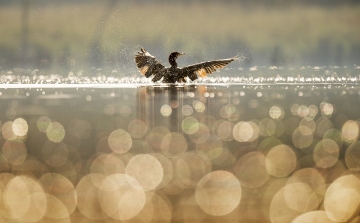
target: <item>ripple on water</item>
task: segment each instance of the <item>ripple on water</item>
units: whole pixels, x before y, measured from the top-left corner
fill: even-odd
[[[220,78],[217,72],[210,78],[196,81],[194,85],[186,84],[171,88],[167,85],[147,83],[141,85],[141,78],[126,82],[120,78],[94,77],[77,83],[77,77],[68,78],[73,84],[61,85],[63,79],[51,77],[49,81],[43,76],[28,80],[42,79],[34,88],[24,84],[15,84],[0,90],[0,108],[3,112],[0,116],[0,222],[84,222],[172,222],[301,222],[305,221],[334,222],[357,221],[360,205],[359,184],[360,157],[359,153],[360,121],[359,106],[360,88],[345,78],[341,84],[325,84],[319,80],[305,77],[305,72],[325,72],[324,68],[305,67],[293,73],[300,73],[291,79],[283,78],[287,68],[269,67],[274,77],[255,77],[267,74],[262,67],[256,67],[251,76]],[[54,79],[60,83],[52,85]],[[319,84],[310,83],[316,80]]]

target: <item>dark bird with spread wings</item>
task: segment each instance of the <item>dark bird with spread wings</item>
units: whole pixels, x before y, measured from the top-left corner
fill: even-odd
[[[155,82],[162,80],[163,83],[173,83],[180,82],[178,83],[187,82],[188,78],[193,81],[200,77],[205,77],[215,71],[224,67],[231,62],[239,58],[238,57],[204,62],[183,67],[184,68],[178,68],[176,60],[179,56],[184,55],[184,53],[174,52],[170,54],[168,59],[171,67],[165,67],[153,56],[149,53],[143,48],[140,49],[142,50],[135,55],[135,61],[139,69],[141,74],[145,75],[146,78],[153,76],[152,81]]]

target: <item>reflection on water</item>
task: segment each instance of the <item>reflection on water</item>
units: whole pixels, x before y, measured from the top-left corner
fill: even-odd
[[[360,88],[355,85],[234,85],[225,86],[204,85],[200,86],[120,88],[39,88],[1,89],[0,94],[1,147],[0,158],[0,222],[210,222],[357,222],[360,206],[360,144],[359,140],[360,112]]]

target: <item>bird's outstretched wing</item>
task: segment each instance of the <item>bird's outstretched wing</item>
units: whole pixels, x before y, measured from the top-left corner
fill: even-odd
[[[147,78],[148,78],[154,74],[154,78],[151,80],[154,82],[159,81],[164,75],[165,71],[165,67],[153,56],[149,53],[143,48],[141,48],[141,51],[136,54],[135,57],[135,61],[141,73]]]
[[[232,58],[219,60],[211,61],[204,62],[188,66],[181,68],[180,75],[182,77],[188,77],[193,81],[197,79],[199,77],[205,77],[215,71],[224,67],[230,63],[231,62],[238,59],[236,56]]]

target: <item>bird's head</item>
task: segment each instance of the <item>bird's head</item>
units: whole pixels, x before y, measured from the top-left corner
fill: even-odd
[[[184,53],[177,52],[173,52],[170,54],[170,58],[171,57],[175,59],[182,55],[184,55]]]
[[[169,55],[169,63],[170,63],[172,67],[177,67],[176,59],[181,55],[185,55],[183,54],[185,53],[173,52]]]

